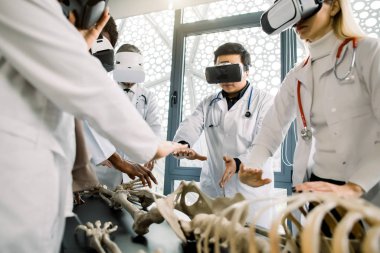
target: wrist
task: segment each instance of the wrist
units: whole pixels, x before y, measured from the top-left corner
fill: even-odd
[[[187,142],[183,140],[179,141],[178,142],[178,143],[183,144],[188,146],[188,148],[190,148],[190,144]]]
[[[117,170],[122,171],[122,169],[121,169],[123,166],[125,162],[119,154],[115,153],[111,155],[108,159]]]
[[[235,163],[236,168],[235,173],[238,173],[240,169],[241,162],[239,158],[233,158]]]

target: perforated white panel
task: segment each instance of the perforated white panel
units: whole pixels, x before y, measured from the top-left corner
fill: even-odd
[[[144,57],[144,66],[146,74],[146,78],[143,86],[154,92],[158,98],[160,110],[160,114],[162,121],[162,126],[161,133],[162,139],[166,139],[168,120],[168,100],[170,88],[170,79],[172,55],[172,42],[174,22],[174,11],[163,11],[146,15],[127,18],[121,20],[117,20],[117,24],[119,29],[119,39],[116,48],[125,43],[133,44],[140,49]]]

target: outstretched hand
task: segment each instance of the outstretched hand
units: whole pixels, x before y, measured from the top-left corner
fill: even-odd
[[[227,156],[224,156],[223,159],[225,163],[225,171],[219,183],[219,186],[223,188],[225,185],[231,178],[236,172],[236,164],[235,160],[231,157]],[[242,166],[242,164],[240,164],[240,169]]]
[[[336,185],[331,183],[320,181],[315,181],[313,182],[307,182],[300,184],[297,185],[292,189],[296,192],[331,192],[337,194],[338,196],[345,197],[359,197],[363,194],[363,190],[359,185],[349,182],[343,185]]]
[[[123,172],[127,174],[131,179],[135,179],[135,177],[139,177],[142,182],[142,183],[145,186],[147,183],[150,189],[152,186],[152,180],[155,184],[159,184],[158,183],[156,179],[152,173],[151,170],[139,164],[133,163],[128,161],[124,161],[122,167],[121,165],[118,169]]]
[[[168,155],[173,153],[173,154],[186,147],[187,147],[187,145],[174,142],[166,141],[161,141],[158,146],[157,152],[156,153],[152,160],[156,160],[167,156]]]
[[[175,152],[173,152],[173,156],[178,159],[182,159],[185,158],[189,160],[198,160],[203,161],[207,160],[207,157],[199,154],[195,151],[192,149],[187,147],[187,145],[185,145],[185,148],[183,148]]]
[[[151,181],[152,181],[156,184],[157,184],[157,180],[156,179],[153,175],[150,169],[147,168],[141,165],[130,162],[123,159],[122,158],[119,154],[115,152],[115,153],[111,155],[108,159],[111,164],[118,170],[122,172],[127,174],[131,179],[135,179],[135,177],[139,177],[145,187],[147,183],[151,189],[152,185]]]
[[[87,44],[89,49],[93,46],[94,42],[96,41],[104,27],[107,23],[110,17],[109,12],[109,7],[106,7],[101,18],[99,20],[94,26],[86,30],[77,29],[80,31],[86,41]],[[75,16],[73,12],[69,12],[69,21],[74,25],[76,20]]]
[[[263,179],[262,176],[263,172],[261,169],[253,168],[248,168],[242,164],[241,163],[240,169],[238,174],[239,176],[239,180],[243,183],[248,185],[252,187],[258,187],[271,183],[272,180],[268,178]]]

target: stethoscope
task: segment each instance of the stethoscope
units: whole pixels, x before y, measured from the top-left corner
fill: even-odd
[[[209,104],[208,113],[209,114],[211,110],[211,123],[208,127],[212,128],[213,127],[218,127],[219,125],[220,124],[216,124],[214,118],[214,111],[211,107],[223,98],[220,97],[222,92],[221,90],[216,96],[216,97],[211,100]],[[251,100],[253,92],[253,88],[251,85],[250,93],[247,105],[247,110],[244,115],[246,118],[250,118],[252,115],[251,111],[250,113]]]
[[[350,78],[351,73],[354,66],[356,56],[357,42],[357,38],[346,38],[341,44],[338,49],[336,56],[336,58],[333,71],[336,78],[340,81],[344,81]],[[349,69],[346,74],[342,77],[339,77],[337,73],[337,68],[339,59],[341,55],[343,49],[345,45],[349,43],[351,41],[352,41],[353,47],[353,55],[351,61],[351,63]],[[302,128],[300,132],[302,139],[306,141],[311,139],[312,137],[312,132],[310,128],[308,127],[303,109],[300,90],[301,85],[301,81],[299,80],[298,79],[297,88],[297,97],[298,105],[303,125],[303,130]],[[304,63],[302,67],[304,67],[308,62],[310,58],[310,56],[309,56]]]
[[[145,118],[146,117],[145,113],[146,115],[147,101],[148,103],[146,96],[143,94],[142,94],[138,96],[136,100],[136,108],[138,108],[138,105],[141,100],[143,103],[144,108],[143,111],[143,115],[141,115]],[[123,90],[127,93],[132,92],[134,94],[136,93],[130,89],[125,89]]]

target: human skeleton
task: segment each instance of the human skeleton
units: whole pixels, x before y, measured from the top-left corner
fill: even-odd
[[[90,247],[95,249],[98,253],[105,253],[107,252],[103,247],[102,245],[105,245],[106,249],[113,253],[122,253],[118,246],[112,241],[111,240],[109,234],[117,230],[118,226],[112,226],[112,222],[105,222],[101,228],[101,223],[99,220],[94,223],[88,222],[87,221],[86,225],[79,225],[76,230],[83,230],[86,232],[86,236],[90,238],[90,242],[89,243]]]
[[[133,228],[137,234],[142,235],[148,232],[151,223],[160,223],[165,219],[180,239],[185,243],[189,237],[194,236],[197,242],[197,252],[208,252],[211,244],[214,248],[214,252],[218,253],[223,248],[228,248],[230,253],[245,252],[255,253],[260,252],[306,252],[310,253],[323,252],[345,253],[361,251],[365,253],[374,252],[380,252],[380,209],[362,199],[344,199],[331,194],[307,193],[298,194],[285,198],[265,198],[247,201],[239,193],[233,198],[221,198],[213,199],[202,193],[194,183],[181,183],[177,190],[165,197],[151,192],[142,188],[142,184],[136,180],[126,184],[120,185],[115,191],[111,191],[104,187],[97,188],[100,195],[110,205],[117,208],[123,208],[130,213],[134,220]],[[262,214],[275,205],[283,205],[287,207],[274,219],[270,230],[266,231],[257,227],[256,222]],[[249,205],[261,201],[268,203],[266,207],[256,213],[249,226],[245,226]],[[324,237],[320,231],[323,220],[333,232],[332,238]],[[186,203],[186,196],[190,193],[197,194],[198,198],[196,202],[190,205]],[[192,220],[188,221],[180,220],[173,210],[175,209],[184,213]],[[298,235],[293,236],[287,224],[289,220],[299,231]],[[339,222],[330,214],[331,209],[335,209],[341,214],[342,218]],[[305,222],[303,226],[295,217],[296,212],[301,213]],[[312,202],[317,206],[311,211],[307,212],[307,205]],[[156,205],[147,212],[146,208],[155,201]],[[140,209],[134,203],[140,203]],[[281,227],[284,233],[280,235]]]

